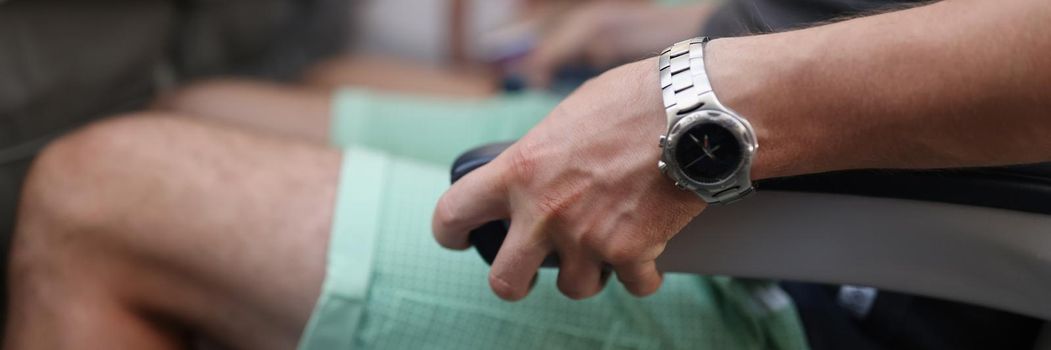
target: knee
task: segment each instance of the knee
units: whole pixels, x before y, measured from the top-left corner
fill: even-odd
[[[180,124],[177,119],[166,113],[139,113],[104,120],[90,125],[56,140],[43,149],[31,166],[24,185],[20,211],[27,214],[44,211],[52,222],[70,221],[81,225],[109,216],[107,205],[117,201],[123,189],[136,184],[131,178],[148,170],[143,162],[163,155],[149,151],[165,148],[164,134]]]
[[[57,140],[44,149],[35,160],[24,183],[11,250],[9,271],[13,287],[31,288],[39,282],[48,284],[47,280],[73,278],[86,268],[84,257],[111,241],[100,227],[113,222],[119,215],[114,203],[121,200],[120,193],[113,191],[119,187],[121,169],[137,166],[126,161],[133,148],[144,143],[136,132],[148,127],[151,121],[137,118],[117,118],[95,124]]]
[[[48,236],[58,232],[82,231],[89,232],[97,226],[106,224],[121,215],[120,210],[126,209],[129,199],[126,187],[133,184],[128,179],[135,172],[149,169],[138,169],[144,148],[157,148],[162,141],[147,131],[161,127],[165,118],[156,118],[151,115],[137,115],[106,120],[86,127],[51,143],[38,155],[30,169],[22,190],[22,196],[19,206],[17,241],[32,241],[56,238]],[[46,225],[47,229],[37,228]]]

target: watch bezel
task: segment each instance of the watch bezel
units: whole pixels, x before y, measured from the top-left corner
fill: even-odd
[[[666,142],[662,151],[662,159],[667,165],[668,175],[676,182],[677,186],[696,192],[703,191],[715,194],[723,190],[732,189],[729,185],[750,182],[750,171],[752,159],[756,149],[757,143],[746,120],[727,111],[714,109],[702,109],[691,113],[679,119],[668,131]],[[713,182],[705,182],[697,181],[687,175],[678,162],[676,155],[678,143],[682,140],[688,131],[702,124],[716,124],[730,131],[735,137],[740,146],[741,152],[741,160],[735,169],[723,178]]]

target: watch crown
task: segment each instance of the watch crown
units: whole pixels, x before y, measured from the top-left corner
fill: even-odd
[[[661,135],[659,138],[659,146],[662,148],[666,146],[667,140],[667,136],[665,135]]]
[[[675,186],[681,190],[685,190],[686,189],[686,185],[682,182],[680,181],[676,181],[675,184]]]
[[[663,161],[658,161],[657,165],[659,170],[662,174],[667,172],[667,164]]]

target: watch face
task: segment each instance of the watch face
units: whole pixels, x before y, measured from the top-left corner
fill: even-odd
[[[702,183],[714,183],[725,179],[735,172],[743,160],[742,145],[732,132],[722,125],[711,123],[703,123],[692,126],[691,129],[682,134],[675,147],[675,157],[679,167],[685,175],[694,181]]]

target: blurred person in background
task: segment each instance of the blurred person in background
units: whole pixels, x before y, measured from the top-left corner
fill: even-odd
[[[366,86],[375,89],[445,96],[465,96],[482,97],[529,88],[548,90],[564,95],[586,80],[609,68],[657,53],[662,47],[653,43],[668,42],[698,34],[717,3],[701,0],[681,0],[501,1],[476,1],[460,0],[415,4],[408,0],[371,2],[357,17],[362,23],[351,53],[323,64],[307,75],[312,83],[335,87],[351,85]],[[423,11],[406,14],[399,12],[404,6],[429,6],[435,13]],[[668,16],[682,18],[673,25],[656,25]],[[408,25],[388,19],[406,17]]]

